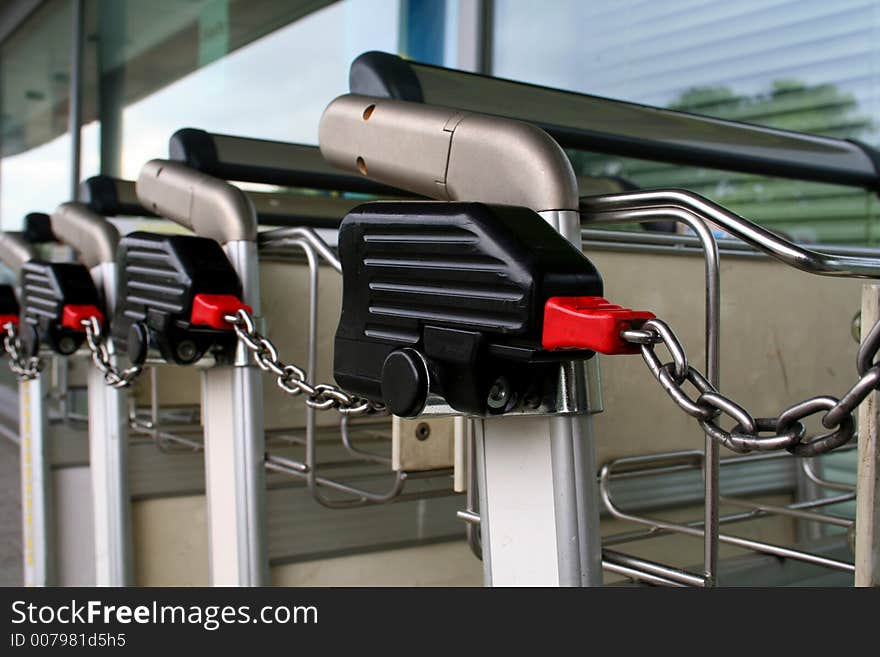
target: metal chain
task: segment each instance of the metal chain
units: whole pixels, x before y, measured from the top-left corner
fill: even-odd
[[[21,380],[32,380],[36,378],[42,370],[44,366],[43,360],[36,356],[24,356],[22,353],[22,345],[15,323],[9,322],[6,326],[6,331],[3,342],[5,351],[9,356],[9,366],[12,372]]]
[[[111,352],[103,335],[101,324],[96,317],[92,316],[81,321],[85,330],[87,344],[92,354],[92,360],[104,376],[105,383],[109,386],[116,388],[124,388],[129,387],[141,372],[143,367],[135,365],[124,368],[119,368],[114,365]]]
[[[352,416],[385,412],[385,405],[350,395],[337,386],[324,383],[312,385],[307,380],[307,373],[296,365],[286,364],[280,360],[277,349],[274,344],[257,330],[253,317],[244,309],[239,309],[235,315],[227,315],[223,318],[232,325],[238,338],[252,354],[255,362],[261,370],[275,374],[278,387],[293,396],[305,393],[305,403],[312,408],[319,410],[335,409],[342,414]]]
[[[625,341],[640,345],[643,359],[658,382],[684,412],[695,418],[708,435],[735,452],[767,451],[785,449],[796,456],[811,457],[826,453],[850,441],[855,433],[854,411],[872,391],[880,389],[880,363],[875,361],[880,350],[880,320],[876,323],[860,347],[857,358],[858,380],[840,399],[830,396],[817,396],[792,405],[775,417],[755,418],[745,408],[722,394],[699,372],[689,364],[683,347],[675,334],[665,322],[657,318],[646,321],[640,328],[622,331],[621,336]],[[808,439],[803,421],[807,416],[824,412],[820,421],[827,431]],[[660,343],[668,350],[672,361],[663,364],[654,349]],[[720,426],[719,420],[724,414],[737,423],[729,431]],[[682,387],[688,382],[697,393],[695,398]]]

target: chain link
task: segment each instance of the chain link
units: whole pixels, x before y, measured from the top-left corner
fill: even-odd
[[[86,340],[88,347],[92,354],[92,359],[97,368],[102,372],[107,385],[116,388],[124,388],[129,387],[141,372],[143,367],[135,365],[124,368],[119,368],[114,365],[112,355],[107,342],[104,338],[101,325],[97,318],[93,316],[81,321],[86,333]]]
[[[232,325],[238,338],[253,356],[254,361],[261,370],[272,373],[275,377],[278,387],[292,396],[305,394],[305,402],[309,407],[319,410],[335,409],[343,415],[354,416],[376,413],[385,413],[385,405],[350,395],[337,386],[324,383],[312,385],[307,380],[307,373],[296,365],[286,364],[280,360],[277,347],[257,330],[253,317],[244,309],[239,309],[235,315],[227,315],[223,318]]]
[[[640,345],[642,357],[657,381],[683,411],[696,419],[707,434],[728,448],[739,453],[785,449],[794,455],[808,457],[824,454],[850,441],[855,433],[854,411],[872,391],[880,389],[880,363],[875,362],[880,346],[880,321],[875,324],[860,347],[857,358],[857,369],[861,377],[840,399],[830,396],[819,396],[799,402],[782,411],[777,417],[755,418],[742,406],[722,394],[701,374],[688,363],[684,348],[671,328],[663,321],[657,318],[646,321],[641,327],[620,332],[626,342]],[[803,419],[824,411],[820,421],[827,432],[808,438]],[[664,364],[655,352],[656,345],[663,345],[673,359]],[[732,429],[726,430],[718,422],[724,414],[736,422]],[[696,399],[683,388],[687,382],[698,392]]]
[[[15,324],[11,322],[6,324],[6,331],[3,342],[5,351],[9,356],[9,366],[12,372],[21,380],[32,380],[36,378],[42,370],[44,366],[43,360],[36,356],[24,356],[22,353],[22,344]]]

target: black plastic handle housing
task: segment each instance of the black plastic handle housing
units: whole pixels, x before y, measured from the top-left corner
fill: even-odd
[[[62,323],[65,306],[86,306],[101,307],[99,295],[88,269],[82,264],[70,262],[58,263],[32,260],[24,264],[21,271],[21,320],[19,329],[25,353],[32,356],[37,354],[41,345],[45,345],[57,353],[64,355],[71,354],[81,347],[85,339],[84,329],[65,327]]]
[[[0,317],[9,318],[18,317],[20,313],[20,309],[14,288],[10,285],[0,285]]]
[[[385,402],[396,415],[413,416],[422,411],[429,388],[459,412],[479,414],[506,412],[503,406],[488,408],[487,399],[492,383],[502,377],[511,382],[512,398],[524,398],[538,370],[560,361],[591,357],[592,351],[548,352],[540,344],[545,300],[554,296],[602,296],[602,279],[591,262],[531,209],[511,206],[493,206],[476,203],[410,202],[378,202],[361,205],[346,216],[339,230],[339,251],[343,272],[343,307],[335,339],[334,377],[343,388],[368,399]]]
[[[23,236],[26,241],[31,244],[41,244],[55,242],[57,239],[52,230],[51,223],[51,219],[48,214],[40,212],[31,212],[26,215],[24,219]]]
[[[162,235],[145,232],[133,232],[121,239],[117,258],[118,270],[117,303],[112,325],[113,338],[121,351],[127,351],[131,362],[142,365],[151,350],[158,351],[164,361],[184,365],[192,364],[211,352],[219,362],[228,362],[234,354],[237,341],[234,331],[192,324],[193,303],[197,294],[223,294],[242,298],[242,286],[239,278],[219,244],[213,239],[183,235]]]

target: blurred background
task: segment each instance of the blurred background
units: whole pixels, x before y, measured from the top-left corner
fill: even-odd
[[[415,60],[595,94],[766,125],[880,144],[880,3],[872,0],[555,0],[551,3],[513,0],[4,0],[0,5],[0,222],[4,231],[17,228],[28,211],[47,211],[71,197],[77,181],[99,172],[133,179],[145,160],[166,154],[168,136],[183,126],[257,137],[316,143],[319,114],[332,98],[347,91],[347,69],[354,56],[371,49],[397,53]],[[877,201],[871,194],[841,187],[679,167],[623,158],[578,154],[575,164],[582,173],[622,176],[642,187],[685,185],[801,241],[861,245],[880,244]],[[80,139],[72,138],[71,126],[81,128]]]

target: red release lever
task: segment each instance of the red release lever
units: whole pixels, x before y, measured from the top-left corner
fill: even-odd
[[[76,331],[85,331],[81,321],[90,319],[92,317],[96,317],[99,323],[103,325],[104,319],[103,313],[94,305],[83,305],[71,304],[63,306],[61,323],[63,327]]]
[[[234,315],[240,309],[245,309],[251,314],[252,308],[233,295],[223,294],[205,294],[201,293],[194,296],[190,321],[193,325],[206,326],[217,329],[225,329],[232,330],[232,325],[223,318],[227,315]]]
[[[586,349],[605,354],[630,354],[639,353],[640,349],[638,345],[628,343],[620,337],[621,331],[636,327],[645,321],[656,317],[653,313],[645,311],[636,311],[613,304],[601,297],[552,297],[545,302],[542,342],[543,347],[549,350],[572,349]]]
[[[17,326],[20,320],[18,315],[8,314],[0,314],[0,327],[4,327],[10,323]]]

